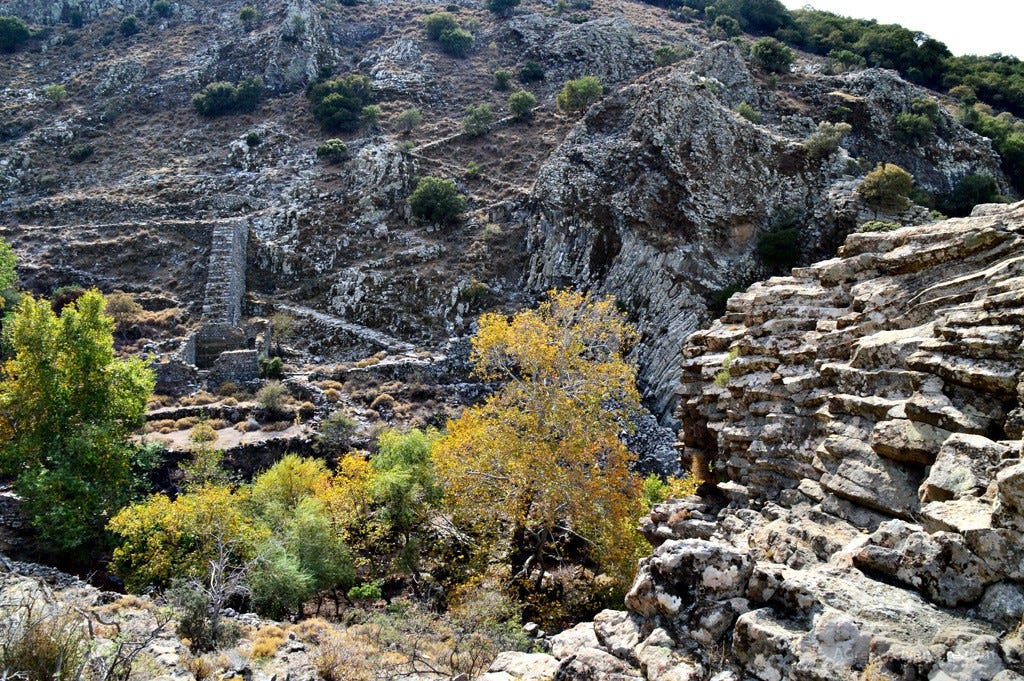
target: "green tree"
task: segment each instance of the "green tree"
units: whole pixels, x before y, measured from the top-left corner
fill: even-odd
[[[18,46],[29,39],[31,35],[28,25],[20,18],[12,16],[0,16],[0,52],[7,53],[15,52]]]
[[[532,119],[537,101],[535,96],[531,93],[524,90],[520,90],[510,95],[508,99],[508,106],[510,114],[515,120],[520,121]]]
[[[489,131],[494,120],[493,112],[489,104],[481,103],[481,104],[468,107],[465,115],[462,121],[462,126],[465,133],[472,137],[478,137],[484,135]]]
[[[47,300],[26,296],[17,307],[8,329],[14,357],[4,364],[0,395],[0,462],[4,471],[15,476],[15,484],[33,524],[47,548],[67,553],[97,546],[96,541],[110,517],[130,499],[136,488],[132,465],[135,449],[129,437],[139,427],[155,382],[153,372],[142,359],[118,359],[113,355],[113,319],[105,314],[105,297],[94,289],[85,292],[75,303],[65,306],[58,318]]]
[[[435,41],[439,40],[443,32],[457,29],[459,26],[454,16],[446,12],[439,12],[431,14],[424,18],[423,25],[428,39]]]
[[[458,192],[455,183],[451,180],[428,176],[420,179],[415,189],[409,198],[411,212],[416,217],[428,220],[435,223],[450,223],[456,220],[466,207],[466,198]]]
[[[766,37],[754,42],[751,48],[751,58],[757,66],[770,73],[787,73],[794,59],[794,54],[792,50],[774,38]]]
[[[307,91],[307,96],[311,103],[313,115],[327,131],[353,132],[358,129],[363,107],[373,102],[375,94],[371,81],[364,76],[352,74],[347,76],[312,84]]]
[[[866,175],[865,179],[859,184],[856,190],[863,200],[870,205],[880,209],[897,211],[905,209],[910,203],[908,197],[913,189],[913,177],[909,172],[894,164],[887,163],[879,165]]]
[[[461,28],[456,28],[442,32],[439,37],[438,41],[442,49],[445,53],[455,57],[465,57],[468,53],[473,44],[474,40],[472,34]]]
[[[585,108],[604,93],[604,88],[600,80],[593,76],[585,76],[580,78],[567,81],[562,90],[556,97],[557,104],[560,109],[567,112],[576,112]]]
[[[515,7],[519,5],[521,0],[487,0],[487,8],[492,12],[496,14],[503,14]]]
[[[469,530],[487,552],[509,562],[513,572],[538,589],[549,567],[581,557],[565,555],[565,545],[581,542],[579,551],[607,572],[619,588],[624,588],[635,572],[635,562],[644,543],[634,528],[641,509],[640,480],[629,469],[634,458],[618,435],[640,405],[633,368],[624,359],[636,337],[610,297],[601,299],[568,291],[555,292],[536,310],[524,310],[510,319],[498,313],[481,316],[471,352],[476,374],[487,381],[507,381],[502,388],[482,405],[467,408],[435,446],[433,454],[436,474],[444,490],[444,504],[456,524]]]
[[[396,132],[406,135],[423,123],[423,116],[421,110],[415,107],[404,110],[395,117],[391,124],[392,129]]]

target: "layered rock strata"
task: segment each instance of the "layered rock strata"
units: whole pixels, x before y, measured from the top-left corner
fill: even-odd
[[[757,681],[854,679],[1010,681],[1024,679],[1024,467],[1021,441],[1024,385],[1024,205],[978,207],[972,217],[888,232],[851,234],[836,258],[768,280],[730,298],[727,316],[690,338],[683,350],[681,450],[721,482],[705,486],[706,495],[658,505],[640,528],[656,548],[641,564],[623,611],[609,611],[550,640],[556,679],[701,679]],[[495,674],[515,672],[507,659]]]

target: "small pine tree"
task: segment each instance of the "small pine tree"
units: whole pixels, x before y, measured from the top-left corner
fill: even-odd
[[[436,223],[452,223],[466,208],[466,198],[458,192],[455,183],[451,180],[428,176],[421,179],[409,199],[410,208],[414,216]]]

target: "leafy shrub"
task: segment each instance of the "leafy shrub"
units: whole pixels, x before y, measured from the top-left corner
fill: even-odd
[[[734,17],[727,15],[717,16],[712,25],[712,35],[717,38],[731,38],[739,35],[742,31],[740,24]]]
[[[498,91],[506,91],[510,88],[512,77],[511,72],[506,69],[500,69],[493,72],[493,88]]]
[[[443,52],[455,57],[463,57],[467,55],[474,41],[472,34],[461,28],[456,28],[442,32],[438,40]]]
[[[462,122],[463,131],[468,135],[472,137],[477,137],[485,134],[489,131],[494,120],[493,112],[489,104],[483,103],[468,108]]]
[[[256,109],[263,92],[263,80],[258,76],[245,79],[236,85],[223,81],[211,83],[206,86],[192,98],[193,106],[200,115],[209,117],[237,113],[249,112]]]
[[[81,162],[92,156],[95,150],[93,145],[89,144],[81,144],[73,147],[68,153],[68,157],[72,162],[77,163]]]
[[[828,57],[845,70],[859,69],[865,67],[867,62],[865,58],[847,49],[833,49],[828,53]]]
[[[763,262],[772,267],[788,269],[796,265],[799,259],[800,250],[801,232],[798,227],[793,226],[766,231],[759,237],[756,250]]]
[[[243,24],[246,30],[251,30],[254,28],[260,17],[258,12],[253,6],[245,5],[239,11],[239,19]]]
[[[403,134],[407,134],[423,123],[423,116],[421,112],[418,108],[413,107],[403,111],[396,116],[391,125],[393,130]]]
[[[562,90],[556,97],[557,104],[560,109],[567,112],[576,112],[585,108],[603,94],[604,88],[600,80],[593,76],[585,76],[580,78],[567,81]]]
[[[135,15],[131,14],[124,17],[119,24],[119,31],[122,36],[128,37],[134,35],[139,32],[140,29],[138,25],[138,21]]]
[[[903,141],[907,143],[921,143],[927,141],[934,130],[934,124],[928,116],[922,114],[908,113],[901,113],[896,117],[895,128],[898,137]]]
[[[169,18],[173,13],[173,5],[167,0],[157,0],[152,4],[152,9],[156,15],[162,18]]]
[[[940,211],[950,216],[964,216],[969,215],[973,207],[978,204],[998,202],[1002,198],[999,194],[997,182],[992,176],[985,174],[972,173],[962,178],[951,192],[939,197],[938,206]]]
[[[177,635],[189,641],[190,649],[194,652],[206,651],[233,644],[240,635],[236,625],[221,618],[219,614],[211,612],[210,599],[196,584],[178,578],[168,592],[168,596],[178,615]]]
[[[479,177],[482,173],[483,169],[479,164],[474,161],[467,162],[465,169],[465,177],[468,179],[475,179]]]
[[[282,357],[261,357],[258,362],[259,377],[263,378],[278,379],[282,377],[284,364]]]
[[[774,38],[764,37],[754,42],[751,48],[751,57],[754,63],[762,69],[770,73],[787,73],[794,59],[794,54],[792,50]]]
[[[443,32],[457,29],[459,26],[457,21],[454,16],[446,12],[440,12],[431,14],[424,18],[423,25],[428,38],[434,41],[438,41]]]
[[[354,420],[342,411],[335,411],[322,420],[318,430],[317,439],[318,446],[324,449],[335,450],[345,450],[350,446],[352,437],[356,432],[357,424]]]
[[[251,594],[253,606],[260,615],[273,619],[281,620],[300,610],[303,604],[313,596],[314,586],[312,577],[302,569],[298,559],[282,549],[269,551],[257,564],[247,580]]]
[[[336,164],[346,160],[349,156],[349,150],[344,141],[335,138],[327,140],[316,148],[316,156],[323,161],[330,164]]]
[[[865,223],[858,228],[857,232],[861,233],[880,232],[891,232],[903,226],[899,223],[873,220]]]
[[[852,131],[852,126],[844,122],[836,123],[825,121],[819,123],[816,131],[801,144],[810,159],[826,158],[838,150],[842,138]]]
[[[33,603],[31,595],[25,598],[26,603],[16,606],[6,603],[0,607],[0,665],[6,678],[28,681],[79,681],[89,656],[89,642],[86,636],[84,620],[69,613],[54,612],[38,601]]]
[[[261,140],[259,133],[255,131],[250,131],[244,136],[244,140],[247,146],[251,148],[258,146],[260,144]]]
[[[360,114],[363,125],[368,129],[373,130],[377,128],[383,112],[379,106],[371,104],[363,107]]]
[[[283,409],[286,401],[289,395],[286,387],[280,381],[272,380],[266,383],[255,395],[256,403],[263,409],[272,413],[280,413]]]
[[[466,198],[460,194],[452,180],[428,176],[421,179],[409,198],[410,208],[414,216],[437,223],[451,223],[466,209]]]
[[[487,0],[487,8],[492,12],[496,14],[503,14],[515,7],[519,5],[521,0]]]
[[[913,178],[910,173],[894,164],[887,163],[879,165],[867,175],[857,188],[857,192],[865,202],[877,208],[888,210],[904,210],[909,204],[908,198],[913,188]]]
[[[523,83],[528,83],[541,81],[545,79],[545,74],[544,70],[540,64],[532,60],[528,60],[522,65],[517,74],[518,80]]]
[[[665,45],[655,48],[653,54],[656,67],[664,67],[678,62],[686,58],[692,54],[690,50],[678,47]]]
[[[52,103],[58,105],[64,102],[68,96],[67,91],[65,86],[61,84],[51,84],[44,89],[44,96]]]
[[[523,90],[519,90],[508,97],[508,106],[510,114],[515,120],[520,121],[532,119],[537,101],[536,97],[530,92]]]
[[[762,120],[762,114],[746,102],[744,101],[737,106],[736,111],[740,116],[753,123],[760,124]]]
[[[313,115],[327,131],[354,132],[358,127],[363,108],[372,102],[375,96],[371,81],[364,76],[353,74],[347,76],[311,84],[307,91],[307,97],[311,101]]]
[[[28,26],[22,19],[12,16],[0,16],[0,52],[7,53],[12,53],[23,43],[32,36]]]
[[[382,596],[381,581],[367,582],[351,587],[347,593],[348,597],[353,600],[379,600]]]

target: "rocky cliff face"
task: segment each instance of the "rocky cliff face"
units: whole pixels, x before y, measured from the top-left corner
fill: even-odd
[[[1019,630],[1024,610],[1024,466],[1021,462],[1024,394],[1024,202],[1011,206],[981,206],[972,217],[888,232],[851,234],[837,257],[768,280],[732,297],[725,317],[689,339],[683,351],[681,447],[685,457],[710,462],[711,475],[725,480],[702,496],[657,506],[641,528],[657,548],[641,565],[623,612],[610,611],[551,640],[556,678],[735,679],[1019,680],[1024,677],[1024,641]]]
[[[682,64],[641,77],[592,108],[540,170],[532,197],[538,208],[530,223],[530,284],[536,288],[565,284],[586,285],[614,294],[634,316],[643,336],[637,356],[643,382],[653,396],[655,411],[666,416],[674,407],[674,387],[679,380],[676,352],[685,337],[697,329],[715,292],[771,272],[755,255],[759,235],[779,227],[801,224],[800,258],[826,257],[855,226],[877,215],[854,196],[855,176],[876,162],[893,161],[913,170],[919,186],[932,191],[949,191],[960,178],[974,171],[991,174],[1007,187],[990,146],[943,113],[932,144],[915,147],[897,139],[893,133],[895,116],[924,94],[891,72],[874,70],[834,77],[802,78],[774,86],[752,72],[732,43],[717,43]],[[844,149],[821,158],[808,154],[802,142],[814,133],[816,123],[811,113],[836,120],[849,119],[854,127]],[[764,113],[760,124],[737,115],[733,108],[745,101]]]

